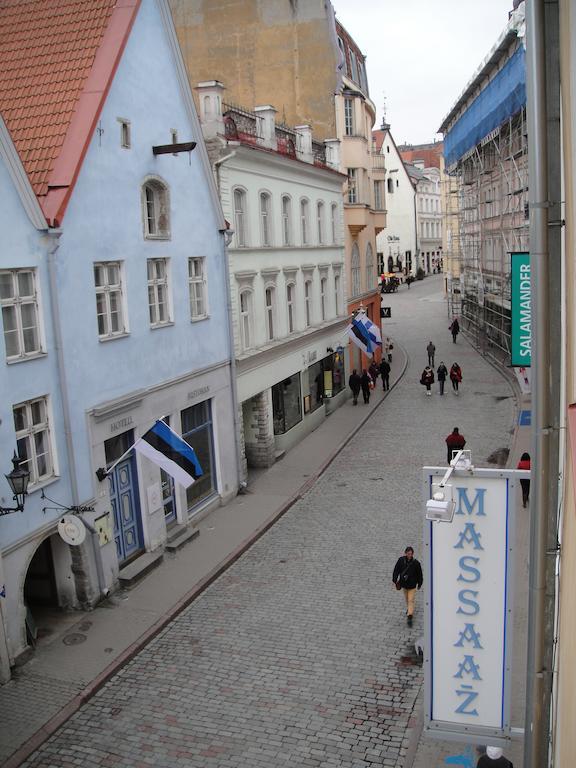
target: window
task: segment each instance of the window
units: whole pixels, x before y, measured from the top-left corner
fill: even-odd
[[[294,304],[295,288],[293,283],[287,285],[286,289],[287,307],[288,333],[293,333],[295,328],[295,308]]]
[[[351,282],[352,296],[358,296],[361,292],[361,281],[360,258],[359,249],[357,243],[354,243],[352,247],[351,258],[351,275],[352,279]]]
[[[265,291],[266,319],[266,326],[267,340],[273,340],[275,336],[275,291],[273,287],[269,287]]]
[[[196,257],[188,259],[188,274],[189,290],[190,312],[191,319],[194,320],[207,317],[206,277],[205,276],[205,262],[204,258]]]
[[[281,202],[282,208],[282,231],[283,245],[287,246],[291,245],[292,236],[291,235],[292,226],[291,221],[291,200],[289,196],[284,195]]]
[[[0,271],[0,304],[2,311],[6,359],[11,361],[20,360],[43,352],[39,322],[38,301],[36,285],[36,271],[32,269],[17,269]]]
[[[236,243],[237,247],[244,247],[247,245],[246,224],[246,194],[244,190],[238,189],[234,189],[234,211],[235,233]]]
[[[260,206],[261,226],[262,246],[271,246],[271,229],[270,206],[270,195],[267,193],[260,193]]]
[[[130,122],[122,118],[117,118],[120,126],[120,144],[121,148],[131,148],[131,137]]]
[[[335,244],[337,243],[337,205],[332,203],[331,208],[331,231],[332,243]]]
[[[151,180],[144,184],[142,190],[142,199],[144,222],[144,233],[146,238],[169,239],[170,235],[169,198],[167,187],[161,182],[157,180]]]
[[[388,193],[392,194],[394,192],[394,188],[393,179],[389,177],[387,180],[387,189]]]
[[[242,348],[246,350],[253,346],[253,312],[252,295],[251,291],[246,290],[240,293],[240,331]]]
[[[335,308],[335,312],[336,316],[340,316],[340,305],[341,279],[339,274],[335,274],[334,279],[334,288]]]
[[[193,448],[203,473],[186,491],[186,496],[188,511],[201,501],[212,494],[217,490],[216,485],[211,408],[211,402],[208,400],[181,411],[182,438]]]
[[[323,277],[320,281],[320,298],[321,318],[322,322],[326,320],[326,304],[327,296],[326,298],[327,284],[327,278]]]
[[[309,240],[309,236],[308,232],[309,230],[308,219],[308,202],[305,198],[300,201],[301,236],[302,245],[307,245]]]
[[[376,210],[382,210],[383,206],[382,181],[374,181],[374,206]]]
[[[94,275],[96,291],[96,303],[99,339],[104,340],[126,333],[124,321],[121,266],[121,262],[103,262],[94,264]]]
[[[300,375],[298,372],[288,378],[272,387],[273,418],[274,430],[274,435],[283,434],[302,420],[301,400]]]
[[[365,275],[366,277],[366,291],[372,290],[374,286],[374,265],[373,250],[371,244],[372,243],[368,243],[366,249]]]
[[[306,327],[310,327],[312,323],[312,280],[306,280],[304,285],[305,303],[305,311]]]
[[[354,136],[354,99],[345,96],[344,101],[344,112],[345,134],[347,136]]]
[[[21,467],[30,472],[30,486],[39,483],[55,474],[52,452],[47,397],[42,397],[13,406],[13,414],[18,454],[21,460]]]
[[[357,168],[348,168],[348,203],[354,204],[358,202],[357,195]]]
[[[321,202],[317,202],[317,224],[318,240],[318,244],[324,244],[324,204]]]
[[[351,76],[354,81],[359,84],[358,69],[357,58],[354,52],[350,51],[351,69]]]
[[[171,321],[169,309],[168,288],[168,272],[166,259],[148,259],[147,264],[147,272],[148,298],[150,325],[156,327],[167,324]]]

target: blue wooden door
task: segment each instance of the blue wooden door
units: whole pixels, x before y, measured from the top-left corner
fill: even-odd
[[[135,461],[133,455],[119,463],[109,475],[110,489],[110,496],[114,520],[114,533],[119,563],[122,563],[139,553],[143,548],[140,514],[140,509],[136,479]]]

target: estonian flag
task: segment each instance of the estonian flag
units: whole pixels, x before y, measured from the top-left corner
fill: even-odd
[[[149,430],[134,444],[134,448],[164,470],[183,486],[187,488],[194,483],[197,478],[203,474],[197,457],[193,449],[184,440],[162,421],[158,420],[153,427]]]
[[[376,325],[370,320],[364,312],[358,312],[347,329],[348,335],[353,343],[357,345],[366,355],[372,357],[377,345],[381,346],[382,343],[380,331]]]

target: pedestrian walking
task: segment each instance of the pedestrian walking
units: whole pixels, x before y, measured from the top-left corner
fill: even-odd
[[[389,337],[386,337],[386,339],[384,343],[384,353],[389,363],[393,362],[392,361],[392,351],[394,347],[392,342],[391,342]]]
[[[358,397],[360,392],[361,386],[361,378],[358,374],[355,368],[349,378],[349,386],[352,392],[353,398],[353,405],[357,405]]]
[[[435,345],[430,340],[426,348],[428,357],[428,365],[433,368],[435,364],[434,360],[435,358]]]
[[[523,507],[526,508],[529,500],[530,484],[530,479],[521,479],[520,482],[522,490],[522,497]],[[521,458],[517,465],[517,469],[526,470],[531,470],[531,464],[530,453],[524,452],[521,456]]]
[[[460,367],[457,362],[454,362],[451,367],[449,376],[452,383],[453,390],[455,394],[459,394],[459,384],[462,380],[462,372]]]
[[[447,447],[447,461],[449,465],[452,460],[453,452],[463,449],[466,444],[464,436],[459,433],[459,427],[454,427],[452,432],[447,436],[445,440]]]
[[[421,384],[426,386],[427,393],[426,391],[427,396],[431,396],[431,386],[434,382],[434,372],[430,366],[426,366],[422,373],[420,381]]]
[[[384,392],[389,390],[389,376],[391,368],[387,360],[383,358],[380,364],[379,371],[381,375],[382,379],[383,388]]]
[[[456,338],[459,332],[460,332],[459,323],[457,318],[454,318],[450,326],[449,327],[450,332],[451,330],[453,341],[453,343],[456,343]]]
[[[365,368],[362,375],[360,379],[361,387],[363,395],[364,404],[368,404],[370,399],[371,379]]]
[[[513,768],[512,762],[503,756],[503,750],[499,747],[491,746],[487,746],[485,754],[480,756],[476,764],[476,768]]]
[[[439,394],[442,395],[444,394],[444,390],[445,382],[448,376],[448,371],[443,361],[441,361],[439,366],[437,370],[437,377],[439,385]]]
[[[373,360],[369,367],[368,372],[372,380],[374,386],[375,388],[376,383],[379,373],[379,368],[375,361]]]
[[[413,547],[409,546],[404,550],[404,555],[398,559],[394,568],[392,579],[395,587],[398,591],[403,590],[406,604],[407,625],[412,627],[416,589],[420,590],[423,583],[423,576],[420,562],[414,558],[414,551]]]

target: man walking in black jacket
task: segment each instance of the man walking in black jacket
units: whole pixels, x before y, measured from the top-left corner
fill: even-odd
[[[422,569],[418,560],[414,558],[414,549],[409,545],[405,550],[404,556],[399,558],[395,566],[393,573],[393,582],[397,590],[403,589],[406,605],[407,620],[408,626],[412,626],[413,618],[415,594],[417,589],[421,588],[423,581]]]

